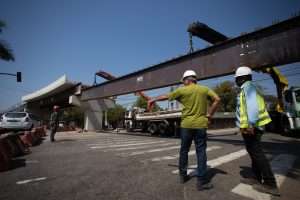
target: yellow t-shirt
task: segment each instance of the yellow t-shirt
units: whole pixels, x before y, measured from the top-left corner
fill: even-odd
[[[208,126],[208,120],[206,116],[207,112],[208,98],[212,98],[217,97],[217,94],[212,90],[207,87],[196,84],[189,84],[191,85],[181,87],[172,92],[168,94],[168,98],[170,101],[175,100],[179,101],[183,106],[181,120],[181,127],[184,128],[207,128]]]

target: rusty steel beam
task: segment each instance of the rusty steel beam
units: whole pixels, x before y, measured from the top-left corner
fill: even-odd
[[[125,94],[169,86],[180,83],[181,77],[184,71],[190,69],[196,71],[199,80],[203,80],[226,75],[233,74],[236,68],[241,65],[246,65],[254,69],[262,68],[272,66],[277,66],[300,61],[300,16],[298,16],[270,26],[257,31],[234,38],[213,46],[182,56],[118,78],[89,88],[82,92],[81,100],[83,101]]]
[[[217,44],[221,42],[223,42],[229,39],[228,37],[221,33],[211,28],[205,24],[201,23],[197,21],[189,25],[188,30],[187,30],[192,36],[196,36],[212,44]]]
[[[109,73],[101,70],[95,73],[96,75],[101,77],[107,80],[113,80],[117,78],[118,77],[116,77]]]

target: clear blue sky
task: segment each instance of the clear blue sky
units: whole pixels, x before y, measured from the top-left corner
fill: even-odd
[[[188,24],[196,20],[206,23],[229,36],[236,36],[243,32],[251,32],[257,27],[269,26],[275,20],[282,20],[288,18],[294,13],[300,11],[300,1],[296,0],[209,0],[172,0],[167,1],[159,0],[130,0],[126,1],[104,0],[28,0],[24,1],[10,0],[0,0],[0,19],[7,23],[7,28],[0,35],[0,39],[6,40],[13,50],[16,60],[15,62],[8,62],[0,61],[0,71],[14,73],[18,71],[23,71],[23,83],[16,83],[14,78],[0,76],[0,110],[20,101],[21,96],[45,86],[65,74],[72,80],[80,81],[87,84],[92,84],[94,72],[100,69],[106,70],[116,75],[123,75],[187,52],[188,48],[188,39],[186,31]],[[299,85],[299,76],[294,76],[291,81]],[[195,45],[200,48],[206,44],[197,41]],[[291,67],[299,69],[299,63]]]

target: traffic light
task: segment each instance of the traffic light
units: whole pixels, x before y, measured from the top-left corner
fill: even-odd
[[[17,72],[16,77],[17,75],[17,82],[22,82],[22,76],[21,72]]]

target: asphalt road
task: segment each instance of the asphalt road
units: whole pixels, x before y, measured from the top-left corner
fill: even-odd
[[[107,199],[134,200],[180,200],[213,199],[217,200],[224,199],[228,200],[265,199],[277,199],[296,200],[300,199],[300,158],[300,139],[268,133],[263,136],[263,146],[267,156],[276,174],[282,196],[279,198],[256,192],[251,186],[240,183],[241,176],[251,176],[250,161],[246,152],[240,135],[235,134],[234,129],[209,132],[207,155],[208,153],[209,174],[214,185],[213,189],[200,192],[196,190],[196,177],[184,184],[180,184],[176,173],[180,140],[176,138],[168,138],[152,137],[135,133],[130,134],[118,133],[57,133],[57,142],[51,144],[47,138],[41,145],[32,148],[32,153],[15,159],[20,165],[12,170],[0,173],[0,200],[6,200],[32,199],[37,200],[83,200]],[[192,147],[189,163],[193,175],[193,166],[196,162],[194,147]]]

